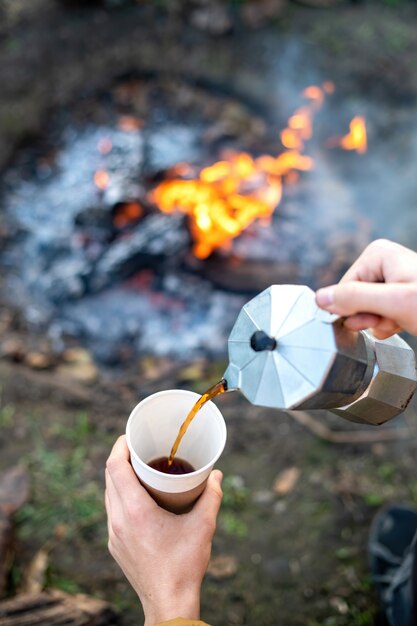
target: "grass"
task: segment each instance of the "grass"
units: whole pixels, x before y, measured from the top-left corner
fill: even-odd
[[[107,533],[104,506],[101,464],[104,464],[103,451],[109,448],[109,432],[97,432],[88,413],[83,411],[73,413],[59,408],[54,412],[47,404],[36,411],[21,410],[18,405],[6,404],[0,407],[0,423],[2,454],[2,467],[6,468],[18,462],[27,469],[30,479],[30,499],[15,516],[17,524],[17,554],[11,569],[9,580],[9,593],[17,592],[27,572],[28,565],[39,550],[46,549],[49,555],[48,569],[45,573],[45,584],[69,593],[88,592],[89,576],[84,572],[86,559],[107,560]]]
[[[75,417],[73,427],[55,423],[49,430],[49,434],[58,437],[59,444],[52,448],[46,445],[38,428],[32,420],[32,427],[34,438],[33,450],[26,457],[25,461],[32,478],[32,499],[19,513],[20,531],[23,538],[36,536],[39,541],[46,541],[52,537],[70,540],[79,535],[88,536],[104,520],[102,486],[87,476],[91,468],[88,456],[88,439],[91,431],[87,414],[81,413]]]
[[[306,586],[315,590],[312,598],[294,605],[309,626],[372,626],[374,603],[366,563],[366,544],[367,520],[355,527],[353,518],[347,517],[335,536],[335,516],[342,512],[345,498],[353,511],[370,519],[380,500],[389,501],[393,494],[406,498],[409,493],[417,500],[417,481],[406,482],[394,455],[378,458],[365,451],[350,455],[312,438],[304,450],[303,461],[322,481],[303,479],[286,498],[272,498],[268,504],[257,505],[252,496],[257,487],[244,472],[236,477],[239,465],[231,464],[223,482],[224,497],[218,524],[217,550],[236,554],[239,560],[239,570],[234,578],[226,581],[209,581],[207,598],[203,601],[206,620],[216,624],[216,609],[208,607],[211,587],[218,598],[220,583],[224,590],[220,598],[232,624],[234,607],[250,620],[259,614],[259,623],[273,624],[273,614],[288,615],[287,603],[279,597],[288,593],[292,601]],[[19,514],[19,543],[27,555],[12,570],[12,585],[17,588],[28,562],[39,549],[51,546],[46,585],[72,593],[82,591],[104,597],[120,608],[128,624],[137,622],[138,601],[125,580],[111,569],[106,547],[107,538],[101,478],[96,469],[103,461],[112,434],[95,426],[87,412],[22,412],[9,405],[0,409],[0,423],[4,442],[23,431],[26,450],[22,457],[32,478],[31,500]],[[272,592],[268,572],[262,564],[273,557],[300,561],[300,573],[278,579]],[[277,501],[286,502],[285,514],[273,512]],[[199,379],[199,370],[182,371],[183,377]],[[347,484],[347,495],[335,495],[340,481]],[[251,555],[262,554],[261,564],[252,564]],[[310,566],[318,572],[317,578],[309,573]],[[267,541],[273,552],[264,552]]]
[[[225,534],[235,536],[239,538],[243,538],[247,536],[249,532],[248,526],[241,516],[241,513],[248,507],[249,501],[249,492],[242,480],[239,476],[228,475],[224,477],[222,485],[223,493],[223,497],[221,509],[219,517],[219,527],[223,530]]]
[[[0,429],[6,429],[12,426],[13,420],[15,413],[15,407],[9,404],[1,407],[0,412]]]

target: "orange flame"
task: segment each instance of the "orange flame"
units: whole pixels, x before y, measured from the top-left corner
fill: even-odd
[[[367,135],[365,122],[364,118],[360,116],[356,116],[351,121],[349,125],[349,133],[342,137],[339,144],[344,150],[356,150],[360,154],[366,153],[367,147]]]
[[[287,149],[277,156],[263,155],[255,158],[247,153],[228,152],[222,159],[202,169],[199,173],[186,163],[179,164],[170,170],[170,179],[163,182],[150,192],[149,199],[165,213],[181,212],[189,216],[191,233],[194,240],[193,252],[199,258],[206,258],[217,248],[226,246],[255,220],[261,220],[264,224],[270,219],[275,209],[281,201],[284,183],[291,184],[298,180],[299,172],[312,170],[314,164],[313,159],[303,153],[306,143],[312,136],[313,116],[323,103],[326,95],[334,92],[334,84],[328,81],[321,86],[311,86],[304,90],[303,95],[308,102],[297,109],[289,119],[287,126],[280,134],[282,145]]]
[[[94,182],[96,186],[100,191],[104,191],[108,186],[109,182],[109,177],[110,179],[108,172],[105,170],[97,170],[94,175]]]

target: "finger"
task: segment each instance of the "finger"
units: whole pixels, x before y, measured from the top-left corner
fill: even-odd
[[[354,281],[358,280],[364,282],[414,282],[417,269],[417,256],[415,252],[395,242],[384,239],[377,239],[367,246],[367,247],[342,278],[340,282]]]
[[[106,468],[108,473],[108,477],[118,492],[122,493],[130,488],[134,490],[138,484],[138,480],[130,463],[130,454],[126,442],[126,437],[123,435],[118,438],[113,447],[109,457],[106,463]]]
[[[381,318],[379,322],[371,327],[373,331],[378,330],[378,332],[383,332],[389,334],[387,335],[392,335],[396,333],[401,330],[396,322],[393,320],[385,318]]]
[[[109,497],[107,490],[105,492],[105,505],[107,516],[107,526],[108,534],[109,538],[112,531],[112,523],[111,525],[112,514],[111,505]]]
[[[365,283],[358,281],[352,281],[319,290],[316,295],[316,301],[319,306],[332,313],[343,316],[350,316],[359,313],[372,313],[391,320],[395,321],[398,327],[413,333],[417,332],[417,324],[415,312],[417,305],[417,284],[408,284],[394,283],[390,284],[376,283]]]
[[[111,508],[111,503],[114,503],[115,507],[119,507],[120,509],[121,504],[121,500],[118,492],[115,487],[108,470],[106,467],[105,474],[105,483],[106,487],[105,491],[105,495],[107,495],[107,499]]]
[[[123,502],[112,481],[108,470],[106,470],[106,479],[105,502],[108,519],[108,530],[114,526],[120,526],[123,524],[124,514]]]
[[[140,503],[140,508],[149,510],[154,509],[157,505],[144,488],[139,481],[129,461],[130,454],[126,442],[125,436],[120,436],[114,445],[106,465],[108,474],[109,494],[113,502],[117,498],[124,509],[129,502],[136,501]],[[114,491],[110,488],[113,487]]]
[[[384,260],[387,256],[398,255],[397,244],[388,240],[382,239],[378,239],[369,244],[340,280],[340,282],[355,281],[357,280],[365,282],[385,282],[384,271]]]
[[[384,340],[392,336],[394,334],[390,332],[380,331],[377,329],[371,329],[371,331],[374,337],[379,340]]]
[[[221,486],[223,475],[221,471],[217,470],[213,470],[209,476],[205,490],[197,502],[192,511],[192,515],[196,516],[206,515],[215,522],[221,503],[223,494]]]
[[[128,447],[126,441],[126,436],[121,434],[118,438],[112,448],[109,458],[114,458],[123,459],[129,461],[130,455]]]
[[[397,324],[393,320],[389,320],[382,318],[380,322],[371,329],[374,336],[378,339],[385,339],[401,331]]]
[[[345,318],[344,322],[344,326],[351,330],[357,331],[372,328],[377,326],[381,319],[379,315],[364,313],[359,313],[346,318]]]

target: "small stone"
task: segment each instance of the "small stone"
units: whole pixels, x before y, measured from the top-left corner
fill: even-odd
[[[343,599],[339,597],[332,597],[329,602],[331,607],[339,612],[340,614],[345,615],[348,613],[349,609],[347,602]]]
[[[193,26],[213,36],[221,36],[230,32],[233,28],[233,24],[226,7],[220,4],[214,2],[197,8],[191,15],[190,20]]]
[[[240,475],[232,475],[228,477],[228,482],[230,487],[237,490],[240,489],[244,489],[245,487],[245,483],[244,478]]]
[[[82,348],[73,348],[66,350],[63,354],[63,361],[65,362],[58,366],[57,371],[62,374],[71,376],[75,379],[85,383],[90,384],[96,381],[98,377],[98,371],[89,352]]]
[[[280,496],[284,495],[292,491],[299,478],[301,472],[299,468],[295,467],[291,467],[282,471],[277,477],[274,482],[273,489],[274,493]]]
[[[273,508],[274,513],[277,514],[282,514],[286,512],[287,508],[287,504],[283,500],[279,500],[281,501],[276,502]]]
[[[252,499],[255,504],[269,504],[273,500],[274,496],[272,492],[268,490],[262,490],[254,493]]]
[[[224,579],[229,578],[235,575],[238,569],[238,562],[235,556],[231,555],[219,555],[214,557],[210,560],[207,572],[208,575],[215,579],[221,580]]]
[[[2,357],[14,361],[19,362],[23,360],[25,356],[25,348],[22,340],[10,338],[5,341],[1,344],[0,353]]]
[[[47,369],[52,367],[53,363],[52,356],[50,355],[39,352],[31,352],[26,355],[24,360],[27,365],[33,369]]]

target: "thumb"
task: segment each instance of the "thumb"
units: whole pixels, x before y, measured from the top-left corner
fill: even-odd
[[[221,484],[223,477],[222,471],[217,470],[213,470],[209,477],[204,491],[194,507],[193,511],[197,516],[202,514],[203,512],[210,517],[216,518],[220,507],[223,495]]]
[[[402,329],[413,331],[410,327],[411,320],[410,315],[417,303],[417,289],[414,283],[370,283],[358,281],[349,281],[318,290],[316,294],[316,301],[319,306],[332,313],[342,316],[350,316],[359,313],[372,313],[395,321]]]

